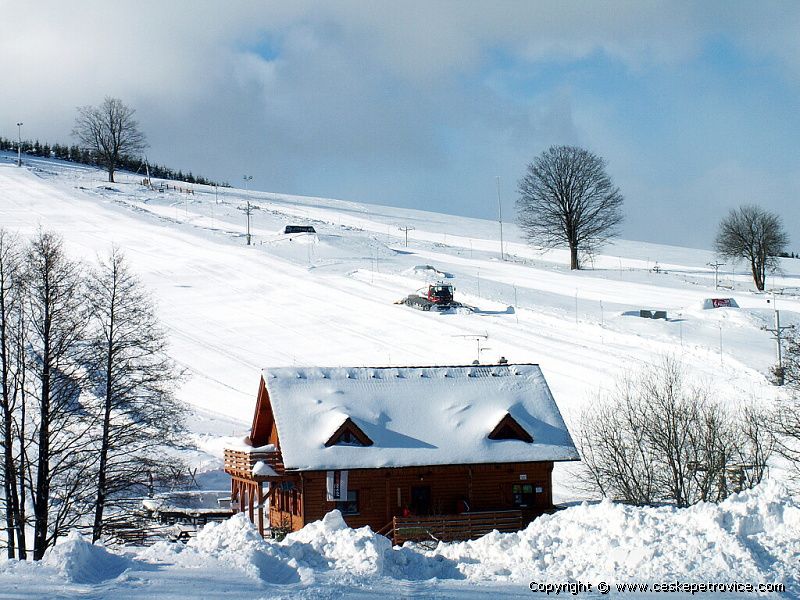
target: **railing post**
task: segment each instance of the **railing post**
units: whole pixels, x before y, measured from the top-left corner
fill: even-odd
[[[261,483],[259,481],[258,486],[258,525],[259,533],[263,538],[264,534],[264,530],[263,499],[263,488]]]

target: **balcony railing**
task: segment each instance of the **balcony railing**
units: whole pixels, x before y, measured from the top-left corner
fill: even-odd
[[[407,541],[446,541],[475,539],[495,530],[502,532],[510,532],[519,531],[523,526],[522,510],[504,510],[497,511],[467,512],[469,513],[429,516],[422,516],[394,517],[389,531],[379,531],[391,538],[395,544],[399,545]]]
[[[282,477],[285,473],[282,457],[280,451],[252,451],[224,449],[224,468],[227,473],[234,476],[247,479],[267,481],[271,479],[275,479],[275,476],[269,475],[253,475],[253,469],[258,462],[262,462],[269,466],[275,473],[277,477]]]

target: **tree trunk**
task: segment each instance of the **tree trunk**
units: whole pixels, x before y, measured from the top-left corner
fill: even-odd
[[[25,475],[27,467],[25,450],[24,452],[26,413],[26,399],[25,394],[27,373],[24,361],[24,347],[20,338],[17,345],[17,350],[20,354],[17,360],[20,367],[19,381],[20,401],[20,417],[18,434],[20,447],[19,464],[18,471],[19,475],[18,482],[19,490],[17,498],[17,545],[20,560],[27,560],[26,517],[26,480]],[[24,329],[24,324],[20,324],[20,337]]]
[[[754,280],[755,285],[759,291],[763,291],[765,286],[765,277],[764,270],[761,266],[757,264],[755,260],[751,260],[751,270]]]
[[[107,171],[108,169],[108,182],[113,183],[115,183],[114,179],[114,175],[115,169],[113,165],[109,165]]]
[[[44,344],[42,363],[40,421],[38,445],[37,480],[34,502],[35,521],[34,526],[34,541],[33,556],[34,560],[40,560],[44,555],[47,545],[48,521],[48,509],[50,493],[50,475],[49,471],[50,451],[50,378],[51,372],[50,339],[50,323],[49,306],[45,308]]]
[[[16,477],[12,443],[13,435],[11,413],[6,408],[4,416],[4,494],[6,501],[7,553],[10,559],[16,558],[16,552],[15,539],[17,527],[22,527],[17,522],[19,514],[19,505],[16,487]]]
[[[15,468],[13,458],[13,436],[9,376],[10,372],[9,359],[8,329],[7,325],[8,317],[8,311],[4,287],[0,287],[0,386],[2,390],[2,396],[0,400],[3,416],[3,436],[1,442],[4,450],[3,463],[3,475],[6,521],[8,558],[15,559],[15,530],[14,523],[17,512],[14,500],[16,496]]]
[[[92,542],[98,541],[102,533],[103,514],[106,500],[107,490],[106,474],[110,437],[110,421],[112,405],[112,379],[114,324],[114,301],[112,300],[111,318],[105,368],[106,386],[104,402],[104,410],[102,434],[102,441],[100,451],[100,459],[98,471],[98,477],[97,496],[92,536]]]
[[[580,268],[578,257],[578,249],[577,244],[571,243],[570,246],[571,270],[576,270]]]

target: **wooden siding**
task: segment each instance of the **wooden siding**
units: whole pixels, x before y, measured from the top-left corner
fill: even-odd
[[[419,541],[424,542],[437,541],[450,541],[472,539],[476,539],[495,530],[502,532],[515,532],[523,528],[523,519],[521,510],[507,510],[503,511],[481,511],[450,515],[419,517],[394,517],[392,523],[392,529],[385,533],[391,537],[395,545],[401,545],[407,541]]]
[[[551,478],[553,462],[525,463],[415,467],[372,469],[357,469],[348,471],[348,490],[358,492],[358,514],[344,516],[346,522],[353,527],[369,526],[376,530],[383,528],[396,516],[402,516],[404,507],[408,507],[413,514],[418,516],[452,514],[464,511],[460,501],[466,500],[470,511],[495,511],[519,508],[522,513],[523,525],[552,508]],[[339,507],[337,503],[326,501],[326,471],[310,471],[302,473],[300,480],[303,503],[303,524],[320,519],[328,512]],[[531,506],[519,507],[513,504],[512,489],[513,484],[530,484],[543,490],[533,495],[534,502]],[[429,488],[430,500],[427,512],[423,506],[416,506],[413,497],[416,488]]]

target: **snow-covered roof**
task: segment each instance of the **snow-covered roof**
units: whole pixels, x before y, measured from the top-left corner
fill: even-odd
[[[309,470],[480,463],[577,460],[579,456],[539,366],[530,363],[486,366],[343,368],[296,367],[264,369],[263,376],[277,427],[284,464],[287,469]],[[533,438],[533,442],[489,439],[489,435],[508,413]],[[348,418],[372,441],[371,445],[330,445],[331,437]]]
[[[154,512],[176,512],[194,515],[201,514],[230,514],[230,491],[197,490],[199,491],[187,491],[160,493],[151,498],[146,498],[142,500],[143,507]]]

